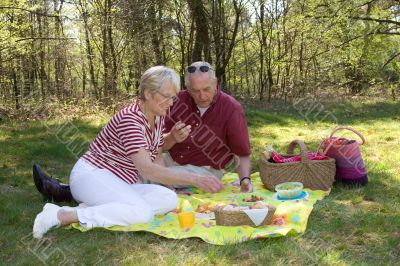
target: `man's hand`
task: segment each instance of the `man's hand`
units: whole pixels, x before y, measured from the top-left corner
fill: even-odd
[[[251,192],[253,191],[253,187],[251,183],[251,180],[249,180],[249,176],[251,171],[251,166],[250,157],[249,155],[247,156],[234,156],[237,167],[236,171],[237,171],[239,177],[241,189],[240,191],[243,192]]]
[[[245,193],[249,193],[253,192],[253,188],[252,184],[250,180],[246,178],[247,179],[242,180],[240,185],[241,187],[240,191]]]
[[[194,184],[195,186],[208,193],[216,193],[220,191],[224,188],[223,184],[221,183],[219,179],[213,176],[207,176],[195,175]]]
[[[185,140],[189,135],[191,131],[191,125],[185,125],[183,122],[179,121],[172,127],[172,128],[170,132],[174,138],[177,143],[179,143]]]

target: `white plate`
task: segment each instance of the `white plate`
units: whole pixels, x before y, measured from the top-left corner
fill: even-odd
[[[280,199],[278,198],[278,194],[277,192],[273,194],[272,199],[282,201],[298,200],[307,199],[309,197],[309,193],[307,191],[303,191],[305,192],[303,196],[299,198],[289,199]]]
[[[206,214],[208,213],[203,213],[195,212],[195,218],[198,220],[210,220],[215,219],[215,213],[213,212]]]

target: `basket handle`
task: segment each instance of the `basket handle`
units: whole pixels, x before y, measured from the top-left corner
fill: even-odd
[[[333,144],[333,142],[332,140],[335,133],[340,130],[346,129],[353,132],[354,133],[359,136],[362,142],[356,142],[360,145],[362,145],[365,143],[365,139],[361,133],[360,133],[356,130],[352,128],[344,126],[339,126],[332,131],[329,137],[330,138],[324,139],[322,140],[317,149],[316,152],[319,152],[323,145],[325,141],[329,139],[331,141],[322,153],[324,155],[326,155],[327,151],[330,149]]]
[[[352,128],[344,126],[340,126],[336,128],[335,128],[330,135],[329,139],[332,140],[333,138],[333,136],[337,131],[345,129],[351,131],[360,137],[361,141],[361,142],[362,143],[358,142],[359,145],[363,145],[365,143],[365,139],[361,133],[360,133],[356,130]]]
[[[287,151],[288,154],[293,154],[294,149],[296,146],[297,144],[300,148],[300,155],[303,162],[305,162],[309,161],[307,153],[308,150],[305,144],[302,140],[293,140],[289,145]]]

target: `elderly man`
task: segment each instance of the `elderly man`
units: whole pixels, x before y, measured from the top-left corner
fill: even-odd
[[[246,119],[242,107],[239,102],[219,89],[215,72],[209,63],[200,61],[192,64],[188,67],[185,76],[185,82],[186,90],[180,92],[166,120],[165,131],[170,133],[165,134],[165,143],[162,150],[169,152],[164,158],[167,166],[204,175],[211,174],[220,178],[223,174],[222,170],[234,162],[238,173],[242,192],[252,192],[252,186],[249,176],[251,168],[250,157],[250,145]]]

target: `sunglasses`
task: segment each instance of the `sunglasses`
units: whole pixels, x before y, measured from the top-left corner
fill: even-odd
[[[212,70],[212,68],[206,65],[203,65],[199,67],[199,70],[202,72],[209,72],[207,71]],[[195,66],[189,66],[187,69],[188,72],[190,73],[194,73],[196,71],[197,67]]]

